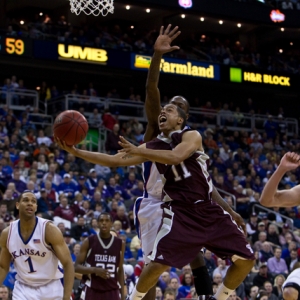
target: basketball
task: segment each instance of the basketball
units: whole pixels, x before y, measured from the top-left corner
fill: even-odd
[[[53,131],[54,135],[64,142],[69,146],[75,145],[79,143],[84,140],[87,134],[88,130],[88,123],[86,119],[82,114],[77,111],[72,110],[68,110],[59,114],[56,118],[53,125]]]

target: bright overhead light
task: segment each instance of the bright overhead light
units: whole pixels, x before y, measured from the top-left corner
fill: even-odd
[[[282,53],[283,53],[283,49],[279,49],[279,52]]]
[[[134,28],[133,24],[132,26],[130,26],[131,29],[135,29]]]
[[[223,24],[223,20],[220,20],[219,23],[221,26]]]
[[[239,23],[237,25],[237,27],[241,28],[239,27],[243,26]]]
[[[185,18],[185,14],[181,14],[181,18],[184,19]]]
[[[42,16],[43,16],[43,12],[40,12],[39,15]]]
[[[204,17],[201,17],[200,20],[201,21],[203,22],[204,21]]]
[[[290,45],[293,46],[293,42],[290,42]]]
[[[127,4],[125,8],[127,9],[125,10],[127,10],[131,9],[130,8],[129,4],[128,6]]]
[[[146,10],[147,13],[150,13],[150,9],[148,7]]]
[[[38,86],[37,85],[36,90],[40,90],[40,86]]]
[[[283,28],[279,29],[283,32],[286,30]]]
[[[23,19],[22,21],[21,19],[20,24],[23,25],[24,23]]]

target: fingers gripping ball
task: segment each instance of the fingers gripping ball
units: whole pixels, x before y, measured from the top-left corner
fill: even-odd
[[[68,110],[59,114],[56,118],[53,125],[53,131],[54,135],[67,144],[67,145],[72,146],[77,144],[84,140],[87,134],[88,130],[88,123],[86,119],[82,114],[77,111],[72,110]]]

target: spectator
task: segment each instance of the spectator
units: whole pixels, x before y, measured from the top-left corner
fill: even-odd
[[[48,147],[53,143],[51,139],[49,137],[45,136],[44,130],[40,129],[38,132],[37,143],[38,145],[42,145],[43,144],[47,146]]]
[[[114,125],[118,122],[117,121],[112,115],[109,111],[108,109],[105,109],[103,114],[102,117],[102,123],[104,127],[110,130],[113,130]]]
[[[286,257],[285,260],[289,272],[293,272],[292,271],[294,267],[295,263],[300,261],[300,257],[299,259],[297,251],[296,249],[291,249],[290,252],[289,256]]]
[[[263,243],[262,244],[262,248],[259,252],[260,256],[260,261],[263,262],[267,262],[269,258],[273,257],[273,251],[270,243],[269,242],[265,242]]]
[[[214,259],[212,257],[212,252],[207,249],[206,250],[204,253],[204,259],[206,266],[207,269],[211,279],[212,277],[213,279],[213,272],[216,268],[216,265]]]
[[[248,235],[252,235],[257,232],[258,228],[257,215],[255,212],[253,212],[250,214],[250,218],[249,222],[246,223],[246,228]]]
[[[179,283],[177,278],[170,278],[169,284],[168,285],[168,289],[172,290],[175,295],[175,299],[178,300],[182,298],[185,298],[185,295],[181,292],[179,290]]]
[[[21,180],[20,176],[20,172],[19,168],[15,168],[13,172],[13,179],[9,180],[8,183],[12,182],[13,183],[15,184],[16,190],[20,193],[22,193],[25,189],[26,191],[26,184],[25,182]]]
[[[116,154],[121,148],[122,147],[118,144],[119,140],[120,132],[120,128],[119,124],[114,124],[111,132],[108,133],[107,138],[105,143],[105,147],[108,154]]]
[[[265,282],[264,283],[264,290],[267,292],[268,300],[278,300],[278,297],[272,293],[273,291],[273,287],[271,282],[267,281]]]
[[[130,233],[130,223],[128,217],[126,215],[126,211],[124,207],[122,206],[118,206],[117,210],[117,214],[114,219],[114,221],[120,221],[122,224],[122,229],[124,230],[128,233]]]
[[[72,227],[71,230],[71,235],[75,240],[79,241],[82,236],[83,233],[88,232],[89,232],[89,228],[85,225],[85,220],[83,216],[79,216],[77,222],[77,224]]]
[[[219,273],[220,275],[221,273],[223,280],[226,275],[227,271],[229,267],[229,266],[226,265],[226,261],[220,258],[218,258],[217,261],[218,266],[217,267],[213,272],[213,276],[218,273],[218,275]]]
[[[274,286],[273,284],[272,294],[276,296],[278,299],[282,299],[282,289],[283,291],[282,287],[285,280],[285,278],[284,276],[280,274],[281,275],[277,275],[274,280]]]
[[[66,196],[71,199],[73,199],[75,195],[76,192],[78,192],[78,188],[76,184],[75,183],[71,181],[71,175],[69,174],[64,174],[63,178],[63,182],[58,186],[58,193],[61,194],[63,193]]]
[[[121,230],[120,232],[119,230],[119,238],[122,239],[126,246],[125,247],[124,258],[124,262],[127,263],[134,261],[135,261],[135,258],[134,258],[132,253],[129,247],[128,248],[126,241],[127,243],[127,236],[125,231]]]
[[[193,285],[192,276],[193,275],[189,273],[185,273],[183,276],[181,283],[182,283],[181,287],[179,287],[178,292],[184,295],[185,298],[188,294],[189,294],[191,290],[191,286]]]
[[[87,180],[86,181],[87,187],[88,185],[89,190],[93,191],[97,186],[98,182],[97,174],[94,168],[91,168],[89,172],[89,176]]]
[[[56,173],[57,168],[57,164],[55,163],[53,163],[49,165],[49,172],[44,175],[43,180],[45,182],[49,174],[50,175],[52,176],[52,183],[56,185],[56,186],[60,186],[59,185],[62,181],[62,180],[61,176]]]
[[[54,212],[54,216],[57,216],[62,218],[71,222],[76,222],[77,218],[78,214],[79,215],[83,216],[85,212],[80,208],[79,207],[78,205],[74,204],[70,206],[68,204],[68,200],[66,196],[62,195],[60,197],[60,205],[56,208]]]
[[[268,268],[270,272],[271,272],[273,276],[280,274],[288,274],[288,269],[285,260],[281,258],[282,251],[280,247],[276,247],[275,250],[274,257],[269,258],[267,262]]]
[[[253,278],[253,285],[260,287],[258,288],[263,288],[264,283],[267,281],[271,282],[272,283],[274,282],[272,274],[268,272],[268,268],[266,263],[262,263],[260,266],[258,274]]]

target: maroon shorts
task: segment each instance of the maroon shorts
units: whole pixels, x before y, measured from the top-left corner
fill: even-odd
[[[211,202],[202,202],[195,204],[183,204],[174,202],[162,204],[163,212],[163,221],[158,231],[153,250],[149,258],[156,262],[175,267],[180,268],[189,263],[194,259],[202,247],[204,247],[211,251],[219,257],[224,258],[232,258],[235,256],[246,259],[255,260],[253,252],[242,231],[232,219],[230,215],[219,206]]]
[[[93,289],[87,286],[85,286],[82,291],[80,299],[83,300],[120,300],[120,295],[119,290],[100,291],[95,289]]]

